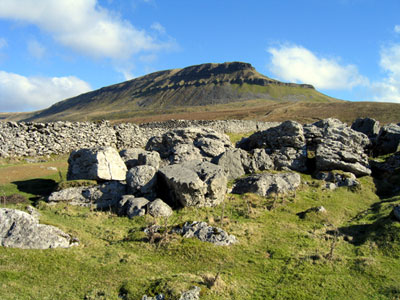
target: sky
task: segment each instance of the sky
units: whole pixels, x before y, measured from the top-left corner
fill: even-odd
[[[379,101],[400,103],[400,0],[196,0],[0,0],[0,112],[30,111],[46,108],[58,101],[86,92],[158,71],[212,62],[217,63],[240,61],[251,63],[260,73],[280,81],[312,84],[318,90],[327,95],[341,99],[355,101]]]

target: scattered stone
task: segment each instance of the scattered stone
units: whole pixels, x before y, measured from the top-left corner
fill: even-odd
[[[327,183],[326,188],[332,190],[338,187],[352,187],[359,186],[360,182],[357,180],[355,175],[351,173],[347,172],[328,171],[321,171],[316,174],[315,177],[317,179],[326,181]],[[332,187],[332,183],[333,185],[335,187]]]
[[[299,174],[295,173],[280,173],[276,174],[272,173],[263,173],[261,174],[255,174],[238,180],[234,185],[232,192],[236,194],[253,193],[257,194],[261,196],[266,197],[272,194],[285,194],[289,192],[297,189],[301,182],[301,178]]]
[[[227,246],[238,242],[234,235],[230,235],[226,232],[220,228],[216,227],[209,226],[206,222],[201,222],[195,221],[191,223],[188,222],[184,223],[182,227],[177,227],[173,229],[173,232],[181,235],[185,238],[190,238],[195,237],[204,242],[209,242],[219,246]]]
[[[126,178],[127,169],[125,164],[115,149],[111,147],[98,147],[100,148],[83,149],[72,152],[68,160],[69,166],[67,176],[68,180],[84,179],[101,180],[125,180]]]
[[[170,203],[178,204],[184,206],[213,206],[217,205],[223,201],[226,193],[227,178],[223,170],[218,166],[209,162],[193,161],[189,161],[184,163],[166,166],[159,170],[161,185],[164,186],[165,191],[161,191],[168,197]]]
[[[59,170],[55,167],[47,167],[47,170],[56,171],[57,171]]]
[[[173,213],[173,212],[170,206],[160,199],[159,198],[155,200],[149,203],[148,202],[147,209],[149,214],[154,217],[170,217]]]
[[[145,295],[143,296],[141,300],[165,300],[165,298],[163,294],[159,294],[154,297],[152,297]]]
[[[303,219],[308,215],[306,214],[313,213],[323,214],[327,213],[326,209],[322,206],[317,206],[319,207],[314,207],[310,208],[303,212],[297,213],[297,217],[298,216],[302,219]]]
[[[189,290],[182,293],[179,299],[180,300],[196,300],[200,299],[200,293],[201,289],[199,287],[195,286],[193,288]]]
[[[62,248],[68,248],[77,245],[77,240],[68,235],[58,228],[48,225],[39,224],[37,218],[27,213],[14,209],[0,208],[0,245],[6,247],[28,249],[44,249],[61,247]]]
[[[148,165],[140,165],[130,169],[127,174],[126,179],[127,184],[129,192],[136,196],[144,196],[147,198],[154,199],[156,195],[155,187],[156,189],[157,178],[156,174],[157,170],[153,167]]]

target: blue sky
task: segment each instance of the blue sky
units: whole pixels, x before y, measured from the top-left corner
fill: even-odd
[[[160,70],[183,67],[210,62],[242,61],[251,63],[260,73],[282,81],[313,84],[319,91],[337,98],[355,101],[373,101],[400,102],[400,0],[374,0],[246,0],[203,0],[199,1],[173,0],[0,0],[0,111],[29,111],[45,108],[58,101],[88,91]]]

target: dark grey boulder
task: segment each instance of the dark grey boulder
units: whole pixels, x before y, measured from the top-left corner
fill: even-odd
[[[357,118],[353,123],[351,127],[353,130],[364,133],[365,134],[371,139],[375,139],[378,135],[380,131],[380,123],[374,119],[370,118]]]
[[[201,222],[195,221],[191,223],[187,222],[181,227],[176,227],[173,231],[181,235],[186,238],[190,238],[194,237],[204,242],[209,242],[219,246],[228,246],[234,244],[238,242],[235,236],[229,234],[225,231],[217,227],[210,226],[205,222]]]
[[[170,217],[173,213],[172,208],[161,199],[158,198],[151,202],[147,204],[147,208],[148,214],[149,214],[154,217]]]
[[[160,195],[164,194],[169,200],[169,202],[185,206],[213,206],[217,205],[223,201],[226,193],[227,178],[225,173],[222,168],[214,164],[208,162],[194,161],[188,161],[188,162],[166,166],[159,170],[159,180],[164,187],[164,191],[159,191]]]
[[[264,197],[266,197],[272,194],[285,194],[289,192],[297,189],[301,183],[301,178],[299,174],[290,172],[284,173],[269,173],[255,174],[241,179],[236,182],[232,190],[232,193],[239,194],[250,193],[254,193]]]
[[[284,147],[289,147],[297,149],[303,148],[305,145],[305,139],[302,125],[294,121],[286,121],[275,127],[270,128],[264,131],[260,131],[255,133],[249,137],[241,140],[237,143],[237,147],[249,151],[258,148],[263,148],[275,150]]]
[[[374,155],[377,156],[384,155],[397,152],[398,151],[400,151],[400,126],[395,124],[390,124],[382,127],[377,138],[377,144],[375,148],[374,149]]]
[[[156,189],[157,177],[156,175],[157,171],[154,167],[147,165],[140,165],[130,169],[127,174],[126,179],[128,190],[131,193],[136,196],[144,196],[150,199],[154,199],[156,195]]]
[[[317,171],[321,171],[340,170],[353,173],[357,176],[363,176],[371,174],[368,161],[368,157],[365,153],[365,149],[370,145],[370,141],[366,135],[360,132],[353,130],[344,123],[335,119],[326,119],[310,125],[305,125],[304,130],[307,143],[307,152],[314,152],[315,158],[315,166]]]
[[[40,224],[37,218],[29,214],[19,210],[4,208],[0,208],[0,245],[6,247],[28,249],[44,249],[61,247],[62,248],[68,248],[78,244],[77,239],[75,239],[58,228],[53,226]]]
[[[228,149],[223,153],[219,155],[212,160],[212,164],[213,163],[220,166],[224,171],[227,174],[228,180],[235,179],[240,177],[247,173],[248,173],[251,162],[249,156],[247,152],[241,149]]]
[[[97,148],[90,148],[73,151],[70,155],[68,161],[69,166],[67,176],[68,180],[86,179],[93,180],[125,180],[127,169],[125,164],[115,149],[111,147],[99,147]]]
[[[270,157],[273,161],[273,165],[275,170],[283,170],[287,171],[291,170],[301,172],[307,172],[307,157],[305,149],[298,149],[290,147],[284,147],[280,149],[273,151],[270,155]]]

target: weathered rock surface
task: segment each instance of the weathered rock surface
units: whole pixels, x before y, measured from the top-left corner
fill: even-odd
[[[400,126],[395,124],[390,124],[382,127],[377,138],[377,144],[375,148],[374,149],[374,155],[377,156],[393,153],[400,151]]]
[[[68,160],[69,165],[67,177],[68,180],[84,179],[97,180],[125,180],[127,169],[125,164],[115,149],[111,147],[100,147],[98,148],[82,149],[72,152]]]
[[[179,299],[180,300],[196,300],[200,299],[200,295],[201,289],[199,287],[195,286],[193,288],[189,290],[182,293]]]
[[[169,202],[182,205],[183,206],[215,206],[222,202],[226,193],[227,176],[219,166],[208,162],[194,161],[189,161],[184,163],[166,166],[159,170],[159,181],[161,181],[166,188],[164,192],[169,199]]]
[[[78,244],[76,239],[65,233],[60,229],[53,226],[40,224],[37,218],[27,213],[14,209],[0,208],[0,245],[6,247],[28,249],[44,249],[61,247],[62,248],[67,248]]]
[[[298,149],[290,147],[284,147],[279,150],[275,150],[270,154],[270,158],[272,159],[275,170],[282,170],[289,171],[291,170],[301,172],[307,172],[307,158],[305,149]]]
[[[250,155],[251,153],[250,173],[254,171],[258,171],[273,170],[274,168],[274,162],[271,157],[267,153],[266,149],[256,149],[258,148],[251,150]]]
[[[121,199],[122,195],[126,194],[126,185],[123,184],[117,181],[110,181],[103,184],[89,187],[75,187],[64,189],[60,191],[53,192],[48,198],[48,203],[66,202],[71,205],[88,206],[93,206],[98,209],[107,209],[116,205],[119,200]]]
[[[156,175],[157,171],[154,167],[147,165],[140,165],[130,169],[127,174],[126,179],[127,184],[129,192],[136,196],[143,196],[149,199],[154,199],[156,195],[156,189],[157,177]]]
[[[368,156],[364,153],[364,149],[370,144],[368,137],[364,134],[351,129],[347,125],[336,119],[326,119],[313,124],[304,126],[304,130],[307,142],[307,151],[315,151],[315,162],[317,171],[341,170],[355,174],[357,176],[363,176],[372,174],[368,162]]]
[[[232,148],[229,138],[224,134],[219,133],[211,129],[203,128],[186,128],[184,129],[177,129],[166,133],[161,136],[156,136],[150,139],[146,146],[146,150],[153,151],[157,151],[163,159],[168,159],[173,163],[178,163],[186,160],[199,159],[208,160],[222,153],[227,149]]]
[[[167,204],[159,198],[147,204],[147,210],[150,215],[154,217],[168,217],[172,215],[173,213],[172,208]]]
[[[249,156],[245,150],[239,149],[228,149],[223,153],[215,157],[211,162],[220,166],[228,176],[228,180],[235,179],[240,177],[249,172],[250,167],[251,163]]]
[[[232,193],[240,194],[249,193],[254,193],[264,197],[268,196],[271,194],[285,194],[291,191],[296,190],[301,183],[301,178],[299,174],[295,173],[280,173],[276,174],[270,173],[263,173],[261,174],[256,174],[243,178],[239,180],[235,183],[233,188]]]
[[[174,232],[179,234],[186,238],[190,238],[195,237],[204,242],[209,242],[219,246],[228,246],[238,242],[234,235],[230,235],[226,232],[218,227],[214,227],[210,226],[205,222],[200,222],[196,221],[191,223],[187,222],[183,224],[182,228],[178,227],[173,230]]]
[[[141,148],[128,148],[130,149],[125,149],[120,151],[119,154],[121,158],[124,162],[128,170],[139,165],[139,155],[146,152],[147,151]]]
[[[141,197],[135,198],[130,197],[126,197],[121,200],[122,201],[126,200],[123,206],[122,211],[124,211],[124,214],[131,218],[138,216],[144,216],[146,213],[146,207],[149,202],[150,201],[145,198]]]

